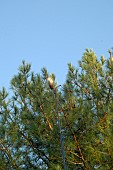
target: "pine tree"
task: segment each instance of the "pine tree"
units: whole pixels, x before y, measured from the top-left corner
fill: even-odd
[[[27,169],[36,170],[46,169],[53,170],[72,170],[70,169],[79,170],[91,170],[95,169],[104,170],[111,170],[113,167],[113,147],[112,143],[113,139],[112,132],[113,134],[113,101],[112,103],[113,95],[113,64],[110,55],[110,59],[105,60],[103,55],[99,61],[93,50],[86,49],[79,64],[79,68],[75,68],[70,62],[68,65],[68,71],[65,84],[60,87],[56,82],[55,74],[49,74],[46,68],[42,68],[41,73],[37,74],[31,71],[31,65],[23,61],[21,66],[19,67],[18,74],[12,78],[11,83],[12,96],[10,98],[4,87],[0,92],[0,131],[1,129],[0,138],[0,169],[21,170]]]

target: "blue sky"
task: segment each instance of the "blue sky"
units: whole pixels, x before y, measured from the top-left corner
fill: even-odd
[[[74,66],[78,67],[78,60],[80,60],[85,49],[86,48],[92,48],[99,57],[104,54],[105,58],[109,57],[107,50],[113,46],[113,0],[9,0],[0,0],[0,70],[0,87],[5,86],[6,88],[10,87],[10,81],[14,74],[17,74],[18,70],[17,69],[20,65],[23,59],[32,64],[32,70],[36,73],[40,73],[42,67],[45,66],[49,72],[55,73],[58,83],[63,84],[65,80],[67,72],[67,63],[71,62]]]

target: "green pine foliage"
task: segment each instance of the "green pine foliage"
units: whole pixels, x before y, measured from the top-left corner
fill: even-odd
[[[101,170],[109,170],[113,169],[113,101],[113,62],[109,59],[105,59],[103,55],[99,60],[94,52],[90,49],[86,49],[79,64],[78,68],[74,67],[70,62],[68,65],[68,71],[65,83],[60,87],[56,82],[55,74],[49,74],[46,68],[42,68],[41,73],[36,74],[31,71],[31,65],[23,61],[18,70],[18,74],[13,77],[10,84],[12,97],[8,95],[4,87],[0,90],[0,95],[0,170],[25,170],[29,169],[34,170],[47,170],[45,169],[54,170],[92,170],[96,169]],[[53,78],[55,87],[55,89],[51,90],[48,84],[47,79],[49,76]]]

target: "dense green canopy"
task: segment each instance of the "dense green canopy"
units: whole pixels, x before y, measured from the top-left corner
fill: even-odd
[[[56,82],[55,74],[49,74],[46,68],[42,68],[41,73],[37,74],[31,71],[31,65],[23,61],[21,67],[20,65],[18,74],[12,78],[10,87],[9,96],[4,87],[0,92],[0,167],[1,170],[26,170],[24,169],[37,170],[47,169],[52,170],[91,170],[95,169],[104,170],[109,170],[113,169],[113,61],[110,59],[105,60],[103,56],[99,60],[93,51],[86,49],[79,64],[79,68],[75,68],[72,64],[68,63],[68,71],[65,84],[59,86]],[[47,80],[48,76],[52,78],[54,82],[54,88],[50,89]]]

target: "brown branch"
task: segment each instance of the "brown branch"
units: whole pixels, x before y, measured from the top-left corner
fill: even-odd
[[[8,148],[2,144],[4,146],[0,148],[0,150],[6,154],[8,156],[9,160],[13,160],[11,162],[13,167],[16,169],[18,169],[17,165],[16,164],[12,158],[12,156]]]
[[[34,143],[33,145],[33,143],[22,131],[18,129],[18,131],[26,140],[31,146],[33,149],[34,151],[36,149],[37,150],[43,155],[39,157],[47,164],[49,163],[43,159],[42,156],[44,156],[49,162],[49,158],[45,155],[45,153],[39,149],[38,148]],[[38,154],[38,156],[39,156],[39,155]]]
[[[79,164],[77,165],[82,165],[84,163],[82,162],[75,162],[68,160],[67,159],[68,162],[76,165]]]
[[[86,165],[85,160],[83,155],[79,144],[77,140],[76,136],[73,131],[71,126],[70,125],[66,114],[64,112],[64,115],[67,125],[68,126],[70,130],[72,135],[75,142],[80,156],[84,165],[85,169],[90,170],[90,168]]]
[[[53,130],[53,128],[47,116],[46,116],[42,107],[42,105],[40,105],[40,108],[42,112],[46,119],[46,121],[51,131]]]
[[[68,151],[77,157],[81,159],[81,157],[75,153],[71,151]]]

